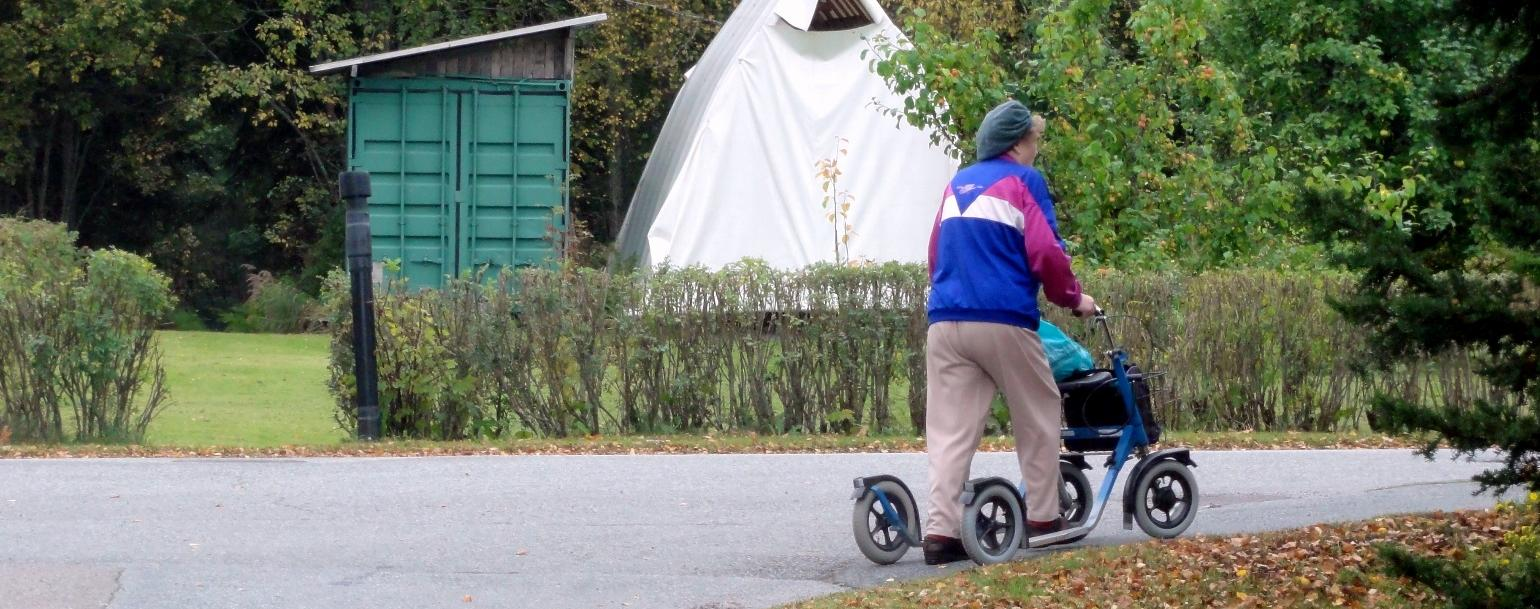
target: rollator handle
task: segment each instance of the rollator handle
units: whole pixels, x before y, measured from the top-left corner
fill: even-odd
[[[1106,315],[1104,309],[1099,306],[1097,306],[1092,316],[1097,319],[1105,319]],[[1076,317],[1084,317],[1084,315],[1080,314],[1077,310],[1071,313]]]

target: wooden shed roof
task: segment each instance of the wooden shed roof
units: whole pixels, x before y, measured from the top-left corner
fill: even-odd
[[[309,71],[314,74],[328,74],[349,70],[353,70],[362,65],[445,51],[557,30],[575,28],[594,24],[607,20],[607,14],[600,13],[583,17],[472,37],[465,38],[405,49],[319,64],[310,67]]]

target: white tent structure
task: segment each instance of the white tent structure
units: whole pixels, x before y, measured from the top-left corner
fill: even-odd
[[[673,105],[641,177],[619,237],[619,254],[646,266],[669,265],[717,268],[748,257],[763,259],[775,268],[792,269],[835,258],[836,228],[821,205],[825,193],[815,165],[822,159],[834,158],[842,140],[848,141],[848,155],[839,158],[839,189],[855,197],[849,218],[854,232],[841,256],[850,260],[923,261],[941,193],[958,166],[926,133],[881,112],[878,106],[902,109],[904,101],[870,70],[868,51],[877,35],[900,41],[903,36],[875,0],[745,0],[734,12],[689,75]]]

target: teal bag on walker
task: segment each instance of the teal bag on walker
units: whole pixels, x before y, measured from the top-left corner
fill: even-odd
[[[1094,369],[1094,361],[1091,354],[1082,346],[1066,335],[1058,328],[1046,320],[1041,320],[1038,332],[1054,377],[1056,381],[1063,381],[1078,372]]]

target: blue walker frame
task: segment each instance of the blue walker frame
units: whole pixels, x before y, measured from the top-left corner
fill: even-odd
[[[1135,455],[1140,457],[1130,474],[1130,480],[1137,481],[1144,470],[1162,461],[1176,461],[1192,468],[1196,467],[1187,448],[1172,448],[1148,453],[1149,439],[1135,400],[1127,368],[1128,353],[1113,341],[1105,312],[1098,307],[1094,318],[1108,342],[1111,366],[1125,409],[1127,422],[1118,429],[1119,441],[1107,459],[1107,471],[1083,524],[1047,535],[1023,538],[1023,547],[1035,548],[1083,538],[1095,528],[1111,498],[1112,491],[1124,465]],[[896,530],[907,544],[913,547],[921,546],[920,532],[910,532],[888,495],[876,483],[883,481],[894,481],[907,493],[913,494],[903,482],[894,476],[879,475],[855,478],[852,499],[857,501],[868,491],[873,492],[882,507],[883,517]],[[1061,440],[1104,438],[1110,436],[1097,427],[1074,427],[1061,430]],[[1134,484],[1125,485],[1123,524],[1125,529],[1133,528]],[[1082,453],[1063,453],[1060,458],[1087,470]],[[973,492],[982,486],[978,479],[967,483],[963,496],[963,503],[969,503]],[[1011,485],[1019,498],[1024,497],[1024,484],[1019,487]],[[1001,483],[1001,478],[984,479],[981,484]],[[1192,504],[1188,509],[1196,510],[1196,497],[1191,497]]]

